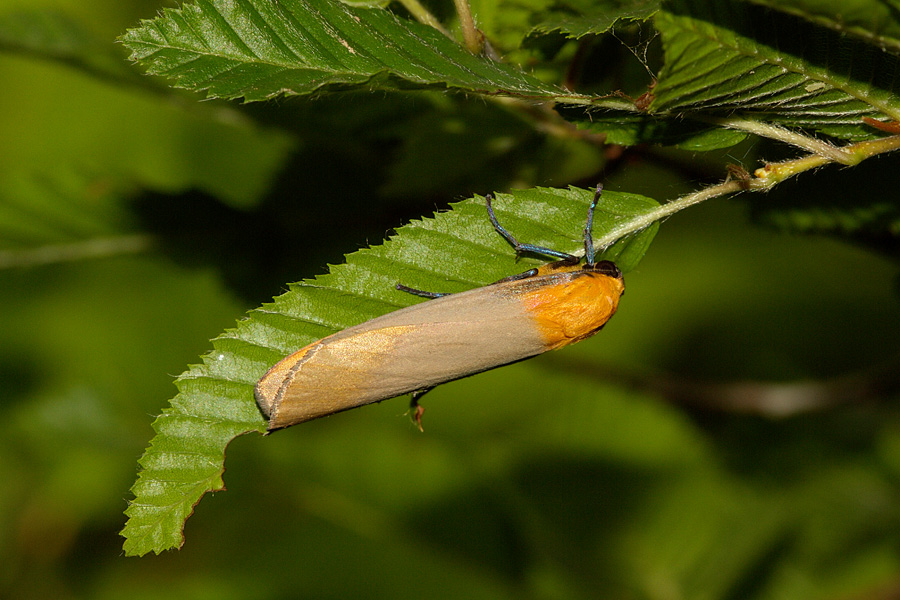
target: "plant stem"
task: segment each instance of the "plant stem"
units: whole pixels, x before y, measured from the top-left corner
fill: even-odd
[[[66,244],[48,245],[30,249],[0,251],[0,270],[4,269],[30,267],[67,262],[108,257],[145,252],[152,247],[154,241],[152,237],[147,235],[136,234],[107,238],[98,238]]]
[[[766,191],[781,182],[800,173],[832,163],[855,164],[876,155],[900,149],[900,134],[875,140],[856,143],[837,148],[843,160],[837,160],[837,156],[816,153],[796,159],[778,163],[770,163],[756,170],[752,178],[744,180],[728,180],[663,204],[657,208],[622,223],[595,241],[596,250],[601,251],[622,238],[642,230],[656,222],[689,207],[713,198],[745,190],[754,191]]]
[[[733,117],[722,118],[706,117],[699,120],[727,128],[745,131],[759,136],[777,140],[802,148],[814,154],[829,158],[832,161],[848,165],[852,165],[858,162],[853,155],[842,148],[806,135],[799,134],[782,127],[763,122]]]
[[[480,53],[482,45],[479,33],[476,28],[472,14],[467,0],[454,0],[466,48],[472,53],[476,54]]]
[[[595,241],[595,247],[601,250],[606,248],[622,238],[642,230],[656,222],[689,207],[709,199],[739,191],[745,187],[747,183],[735,181],[728,181],[706,188],[661,205],[657,208],[622,223]]]
[[[803,172],[832,162],[828,157],[814,154],[802,158],[778,163],[770,163],[756,170],[754,174],[760,189],[767,189],[791,177]],[[845,146],[841,151],[853,160],[852,164],[856,164],[875,155],[900,149],[900,134],[869,141],[861,142]]]
[[[445,29],[441,23],[428,9],[417,0],[399,0],[400,4],[419,22],[423,24],[428,25],[436,29],[448,37],[452,37],[449,32]]]

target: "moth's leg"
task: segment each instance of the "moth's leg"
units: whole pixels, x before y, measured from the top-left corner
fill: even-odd
[[[422,423],[422,418],[425,409],[419,404],[419,400],[427,393],[435,387],[431,387],[413,392],[412,391],[410,405],[411,417],[415,422],[422,433],[424,430]]]
[[[450,293],[431,292],[409,287],[399,283],[394,287],[398,290],[418,296],[432,299],[450,295]]]
[[[577,264],[580,260],[577,256],[567,253],[535,245],[521,243],[499,223],[494,213],[492,206],[492,202],[493,198],[492,194],[487,194],[485,197],[488,214],[492,224],[497,232],[507,240],[513,247],[517,256],[526,253],[531,253],[540,255],[551,258],[564,260],[573,264]]]

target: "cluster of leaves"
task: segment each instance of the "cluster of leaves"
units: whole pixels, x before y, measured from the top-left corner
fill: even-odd
[[[183,222],[186,216],[153,197],[153,209],[128,218],[116,209],[136,186],[170,194],[193,188],[224,202],[225,209],[208,202],[196,220],[214,224],[223,211],[256,207],[289,189],[313,200],[298,207],[282,203],[271,220],[244,218],[239,238],[274,240],[305,231],[295,250],[242,248],[242,256],[259,251],[271,272],[255,271],[237,286],[278,287],[301,271],[342,255],[316,255],[323,230],[343,229],[346,238],[330,247],[345,248],[400,222],[394,213],[369,229],[355,226],[354,215],[369,202],[369,191],[352,188],[362,178],[390,198],[425,197],[428,202],[480,190],[528,187],[498,196],[498,215],[522,240],[577,252],[589,189],[532,187],[541,182],[594,182],[602,170],[613,171],[595,140],[631,146],[655,143],[693,151],[731,148],[747,137],[745,122],[776,126],[838,144],[878,139],[885,135],[861,119],[900,120],[897,90],[900,23],[886,5],[866,1],[838,19],[834,2],[705,2],[698,0],[611,2],[472,1],[480,27],[504,61],[467,52],[451,37],[409,18],[404,8],[326,0],[195,0],[143,23],[120,38],[140,68],[163,79],[144,77],[71,21],[52,13],[19,13],[0,19],[0,48],[61,62],[106,81],[164,99],[187,113],[184,137],[231,139],[232,145],[198,143],[203,152],[178,154],[161,170],[123,169],[111,156],[101,176],[81,171],[25,180],[4,174],[0,264],[30,264],[146,248],[151,239],[142,234],[152,219]],[[326,275],[298,284],[213,341],[213,351],[177,378],[178,394],[154,424],[156,436],[144,454],[124,535],[126,554],[139,555],[181,546],[183,524],[205,492],[223,489],[224,449],[237,435],[266,429],[252,398],[253,383],[275,360],[312,340],[414,301],[392,289],[397,281],[419,288],[452,291],[483,285],[536,263],[527,257],[518,262],[486,220],[481,198],[475,197],[397,230],[388,242],[349,255]],[[684,506],[702,534],[737,530],[734,562],[715,573],[699,572],[695,580],[707,597],[736,597],[787,545],[789,510],[753,496],[759,527],[743,527],[727,505],[741,490],[702,476],[699,481],[653,484],[671,488],[658,520],[671,524]],[[895,241],[900,221],[895,202],[877,194],[833,204],[790,202],[776,190],[756,213],[779,227],[848,233],[884,247]],[[594,229],[597,236],[655,209],[655,201],[635,194],[607,193]],[[569,480],[556,466],[519,473],[505,482],[541,503],[544,484]],[[657,230],[653,226],[606,249],[626,271],[636,267]],[[619,540],[620,549],[679,556],[675,542],[651,536]],[[700,443],[682,430],[640,429],[695,449],[682,466],[706,461]],[[709,488],[722,501],[713,507],[691,502],[687,488]],[[316,489],[295,502],[328,515]],[[884,500],[884,489],[855,480],[846,494],[869,492]],[[570,430],[572,447],[591,446],[595,432]],[[451,535],[420,513],[414,520],[424,533]],[[240,109],[218,102],[198,103],[192,94],[248,103]],[[429,489],[450,484],[424,476],[408,480]],[[365,177],[346,179],[347,164],[366,165]],[[505,423],[498,414],[487,416],[481,435]],[[441,458],[422,458],[423,471],[438,472]],[[319,172],[328,187],[303,176]],[[392,148],[389,161],[371,148]],[[523,436],[543,439],[547,432],[529,430]],[[78,244],[101,237],[111,245]],[[310,266],[287,265],[297,255]],[[575,503],[571,511],[591,510],[589,504]],[[857,535],[849,527],[834,539]],[[590,411],[590,400],[575,405]]]
[[[212,98],[258,101],[285,95],[334,94],[359,89],[445,89],[581,108],[579,115],[569,109],[569,120],[620,144],[660,142],[696,149],[727,147],[743,139],[745,133],[729,126],[738,117],[851,141],[874,139],[884,134],[864,124],[862,118],[899,118],[900,103],[894,89],[899,62],[890,32],[879,31],[880,48],[862,34],[874,34],[875,15],[853,26],[807,15],[776,13],[772,7],[743,2],[707,3],[696,0],[676,0],[662,6],[644,2],[616,9],[578,11],[570,18],[552,18],[534,27],[533,35],[554,31],[579,40],[604,34],[620,21],[653,19],[665,55],[649,102],[628,101],[610,90],[605,94],[575,93],[531,76],[519,66],[471,54],[436,29],[402,19],[387,10],[351,7],[336,0],[318,2],[249,0],[237,3],[199,2],[168,10],[122,37],[137,62],[181,87],[204,92]],[[474,201],[466,201],[447,214],[402,228],[390,244],[352,255],[329,275],[297,286],[271,306],[252,313],[238,328],[214,341],[215,350],[178,379],[179,394],[155,425],[158,434],[144,458],[126,531],[126,552],[139,554],[180,544],[180,526],[204,491],[220,489],[224,446],[236,435],[265,428],[252,402],[252,385],[268,366],[290,351],[324,335],[409,302],[389,289],[400,278],[420,287],[442,289],[481,285],[522,267],[498,259],[491,233],[472,213]],[[513,193],[517,214],[531,217],[515,226],[519,235],[549,245],[549,217],[566,207],[557,200],[543,201],[551,191]],[[623,217],[645,210],[645,200],[612,197]],[[577,240],[569,239],[558,247],[577,248]],[[586,191],[572,190],[584,205]],[[578,222],[572,215],[560,223]]]

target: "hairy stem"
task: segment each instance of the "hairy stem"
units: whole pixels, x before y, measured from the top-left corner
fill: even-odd
[[[852,165],[858,162],[852,153],[848,153],[845,149],[804,134],[794,132],[786,128],[764,122],[734,117],[720,118],[707,117],[699,120],[723,127],[745,131],[759,136],[781,141],[788,144],[802,148],[814,154],[828,158],[830,162],[835,162],[847,165]]]
[[[816,153],[796,159],[778,163],[770,163],[756,170],[753,176],[747,179],[731,179],[668,202],[642,215],[637,216],[620,224],[595,241],[595,246],[600,252],[620,239],[642,230],[655,222],[670,216],[686,208],[710,199],[744,190],[755,191],[765,191],[787,179],[809,170],[833,163],[848,164],[856,164],[870,157],[900,149],[900,134],[875,140],[850,144],[837,149],[844,160],[837,160],[838,156],[830,153],[826,155]]]
[[[468,0],[454,0],[466,48],[474,54],[478,54],[481,50],[482,45],[480,37],[475,25],[474,20],[469,5]]]
[[[633,218],[620,224],[595,241],[595,247],[602,250],[610,246],[617,241],[622,238],[642,230],[659,220],[663,219],[684,209],[707,200],[739,191],[746,187],[746,183],[737,181],[725,181],[725,182],[703,189],[664,204],[653,210]]]

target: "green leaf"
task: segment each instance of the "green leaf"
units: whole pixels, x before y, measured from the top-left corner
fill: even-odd
[[[749,0],[755,4],[801,17],[839,32],[855,36],[870,43],[874,43],[889,51],[896,53],[900,52],[900,22],[897,18],[897,7],[895,2],[881,2],[870,0],[792,0],[788,1],[758,0]]]
[[[619,21],[642,21],[648,19],[659,10],[661,0],[604,0],[600,2],[569,0],[570,1],[557,3],[551,17],[546,19],[534,28],[534,32],[547,33],[558,31],[576,39],[591,34],[602,34],[611,29]]]
[[[81,69],[101,78],[141,85],[142,77],[122,61],[120,54],[113,44],[98,38],[65,13],[47,9],[21,10],[0,16],[0,50],[25,54],[35,57],[58,61]]]
[[[22,80],[21,85],[8,87],[6,114],[16,116],[7,120],[3,132],[8,148],[0,179],[9,171],[17,180],[31,179],[35,185],[20,200],[3,198],[2,202],[19,206],[42,185],[51,196],[54,186],[68,186],[54,171],[62,167],[62,179],[82,170],[97,180],[93,194],[111,185],[122,190],[122,197],[133,196],[137,188],[171,193],[200,189],[234,206],[247,207],[258,202],[296,144],[288,133],[254,123],[236,109],[221,104],[185,102],[189,94],[174,91],[160,80],[147,77],[123,60],[123,49],[68,15],[50,10],[27,10],[0,15],[0,49],[47,61],[23,60],[9,61],[4,67],[5,77]],[[33,226],[42,228],[59,220],[35,213]],[[63,188],[61,198],[82,192]],[[181,144],[188,138],[194,144]]]
[[[127,32],[121,39],[132,52],[131,58],[145,66],[150,73],[172,77],[178,86],[194,90],[206,90],[210,97],[262,100],[280,95],[308,94],[334,86],[358,86],[391,87],[397,84],[447,87],[492,94],[497,93],[546,98],[565,92],[535,79],[516,68],[470,54],[435,29],[417,23],[401,20],[387,10],[356,8],[335,0],[285,0],[278,2],[270,0],[200,0],[176,10],[167,8],[159,17]]]
[[[176,380],[179,393],[153,425],[157,433],[140,462],[142,470],[133,489],[135,498],[125,513],[130,517],[124,529],[126,555],[141,555],[180,546],[183,542],[182,525],[205,492],[223,489],[224,451],[231,439],[246,432],[264,432],[266,424],[254,403],[254,383],[281,357],[327,335],[419,300],[394,288],[398,282],[421,289],[450,292],[479,287],[543,262],[530,256],[517,260],[508,243],[493,230],[481,199],[470,199],[453,205],[453,210],[406,225],[384,244],[347,255],[346,263],[332,268],[330,273],[296,285],[272,303],[254,311],[234,329],[213,340],[214,350]],[[574,188],[567,190],[540,188],[498,195],[495,202],[497,217],[521,240],[573,253],[583,250],[581,232],[593,192]],[[618,222],[658,206],[653,200],[632,194],[605,192],[595,217],[595,237],[612,228]],[[604,251],[603,257],[617,260],[624,272],[636,266],[657,231],[656,224]]]
[[[860,121],[863,117],[900,119],[900,99],[897,94],[900,83],[898,57],[877,46],[794,16],[778,13],[759,6],[732,1],[711,3],[692,0],[677,0],[665,5],[654,21],[662,34],[666,61],[655,89],[651,112],[701,117],[729,116],[737,112],[743,117],[788,126],[813,130],[848,140],[872,139],[883,135]]]
[[[350,6],[358,7],[373,8],[384,8],[390,4],[391,0],[342,0],[340,1]]]
[[[607,137],[606,141],[611,144],[632,145],[650,142],[672,146],[691,151],[706,151],[733,146],[746,138],[747,134],[740,131],[711,126],[703,123],[660,117],[644,113],[622,113],[611,111],[592,114],[590,119],[578,123],[579,127],[598,133],[604,133]]]

